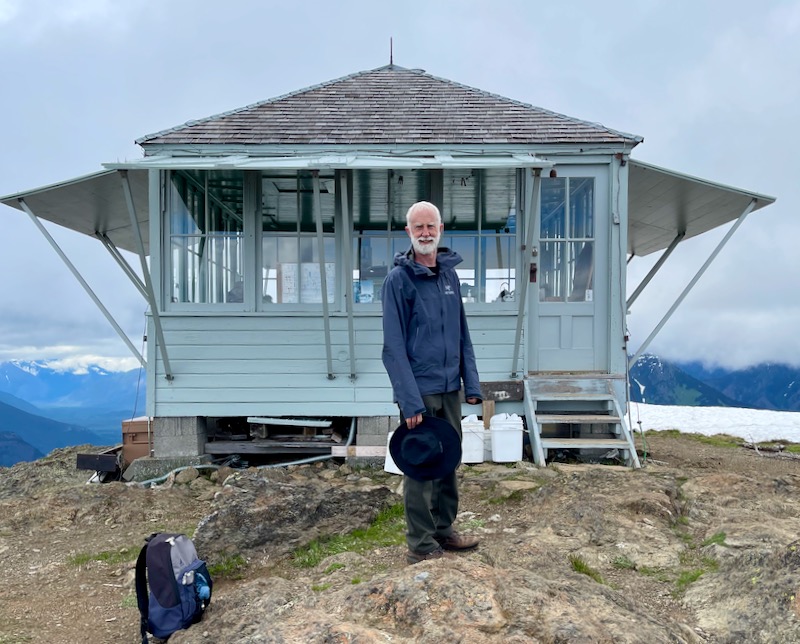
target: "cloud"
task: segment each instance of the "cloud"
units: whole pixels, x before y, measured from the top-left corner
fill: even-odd
[[[133,17],[147,9],[148,4],[156,11],[158,3],[148,3],[144,0],[128,0],[121,2],[110,0],[61,0],[54,2],[47,0],[0,0],[0,35],[7,39],[12,39],[27,43],[40,42],[55,33],[63,37],[64,33],[73,34],[89,32],[104,39],[112,39],[129,30],[133,25]]]

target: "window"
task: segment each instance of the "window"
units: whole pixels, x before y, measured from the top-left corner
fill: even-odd
[[[320,257],[314,201],[314,179],[310,172],[285,172],[263,173],[261,180],[261,266],[260,293],[262,305],[281,304],[320,304],[323,300],[323,283],[329,304],[336,302],[336,255],[334,231],[335,203],[335,178],[333,173],[320,175],[319,185],[325,271],[323,277],[320,265]]]
[[[540,268],[539,289],[540,301],[555,302],[578,302],[593,301],[594,240],[595,232],[594,178],[571,178],[544,178],[541,185]]]
[[[215,303],[242,302],[244,293],[243,227],[243,177],[241,172],[214,171],[210,172],[183,170],[172,173],[170,182],[169,223],[171,277],[170,296],[172,303]]]
[[[441,244],[459,253],[464,260],[456,269],[462,284],[462,298],[465,303],[482,302],[504,302],[513,300],[517,257],[515,242],[515,213],[516,171],[512,169],[472,170],[447,169],[443,170],[366,170],[353,172],[353,214],[354,300],[361,304],[379,302],[382,282],[393,265],[395,253],[409,250],[410,242],[405,230],[407,209],[415,202],[422,200],[442,203],[441,212],[445,229]],[[432,195],[442,194],[440,200]]]

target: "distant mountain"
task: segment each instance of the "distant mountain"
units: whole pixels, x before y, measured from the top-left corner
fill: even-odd
[[[111,372],[96,366],[90,366],[86,370],[75,372],[51,369],[46,362],[26,361],[0,362],[0,392],[5,392],[25,401],[41,409],[90,407],[111,410],[125,410],[131,414],[137,401],[137,386],[139,382],[139,370],[123,372]],[[143,401],[144,382],[139,389],[139,400]]]
[[[699,362],[672,363],[653,355],[644,355],[630,368],[631,399],[637,402],[690,406],[727,406],[784,411],[800,411],[800,369],[786,365],[762,364],[739,370],[730,370],[720,367],[708,367]]]
[[[32,414],[87,429],[100,436],[103,444],[113,444],[121,441],[121,422],[136,415],[142,415],[145,403],[145,386],[143,374],[138,370],[123,372],[112,372],[93,365],[76,373],[50,368],[46,361],[13,361],[0,364],[0,401]]]
[[[696,361],[678,365],[685,372],[730,397],[740,401],[744,407],[785,411],[800,411],[800,368],[777,364],[764,364],[753,366],[743,370],[729,371],[718,368],[707,368]]]
[[[30,447],[36,448],[42,454],[46,454],[57,448],[82,444],[88,444],[102,445],[107,444],[98,435],[82,427],[63,423],[39,416],[33,415],[4,403],[0,403],[0,432],[15,435]],[[26,460],[21,458],[17,460]]]
[[[653,355],[644,355],[637,360],[629,371],[631,394],[631,401],[662,405],[742,407],[746,405],[683,371],[680,367],[663,360]]]
[[[10,432],[0,432],[0,467],[9,467],[19,462],[23,461],[27,462],[36,460],[44,456],[44,454],[32,446],[21,439],[17,434]]]

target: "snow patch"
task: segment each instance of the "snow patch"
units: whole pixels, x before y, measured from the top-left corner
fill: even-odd
[[[782,440],[800,443],[800,412],[792,412],[723,407],[695,407],[658,405],[630,402],[630,417],[632,428],[636,431],[637,424],[640,420],[642,430],[678,430],[684,433],[694,433],[710,436],[717,434],[726,434],[736,436],[751,442],[763,442],[775,440]]]

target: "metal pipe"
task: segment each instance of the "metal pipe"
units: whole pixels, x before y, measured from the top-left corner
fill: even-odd
[[[343,243],[344,272],[346,276],[345,285],[345,302],[348,325],[348,335],[350,362],[350,378],[352,382],[356,379],[354,350],[355,351],[353,310],[353,292],[352,277],[353,273],[351,245],[352,223],[347,191],[347,173],[343,172],[340,176],[340,182],[342,217],[345,233]]]
[[[96,232],[94,236],[101,242],[121,268],[129,278],[133,284],[146,300],[147,298],[147,293],[143,282],[122,255],[107,235],[103,233]]]
[[[755,207],[757,200],[753,198],[731,228],[726,234],[694,277],[688,284],[664,317],[644,342],[634,356],[630,359],[628,364],[629,368],[633,365],[646,349],[683,300],[731,237],[743,222],[747,216]]]
[[[327,379],[332,380],[336,378],[333,373],[329,305],[328,299],[326,265],[325,261],[323,227],[322,222],[319,170],[312,170],[313,200],[313,207],[316,223],[316,236],[318,249],[323,316],[327,371]]]
[[[132,228],[137,244],[145,286],[156,332],[158,349],[164,362],[165,374],[165,379],[169,381],[174,380],[168,356],[156,300],[149,269],[147,265],[144,245],[134,204],[127,171],[123,170],[118,170],[131,221]]]
[[[511,378],[517,378],[517,366],[519,355],[526,297],[529,286],[528,276],[530,271],[534,231],[534,219],[539,207],[541,175],[541,170],[535,167],[532,171],[534,179],[532,183],[526,179],[525,185],[526,191],[523,218],[526,234],[526,239],[523,251],[523,259],[522,274],[518,276],[516,290],[519,294],[519,302],[511,374]],[[531,204],[535,200],[535,205]]]
[[[679,243],[685,236],[685,231],[681,231],[674,239],[645,277],[627,301],[626,308],[629,308],[660,269],[667,259],[675,249]]]
[[[23,198],[19,198],[18,201],[22,209],[30,218],[50,244],[87,293],[134,355],[138,360],[142,366],[146,368],[146,363],[143,357],[132,343],[128,337],[82,276],[37,217],[31,210]]]

